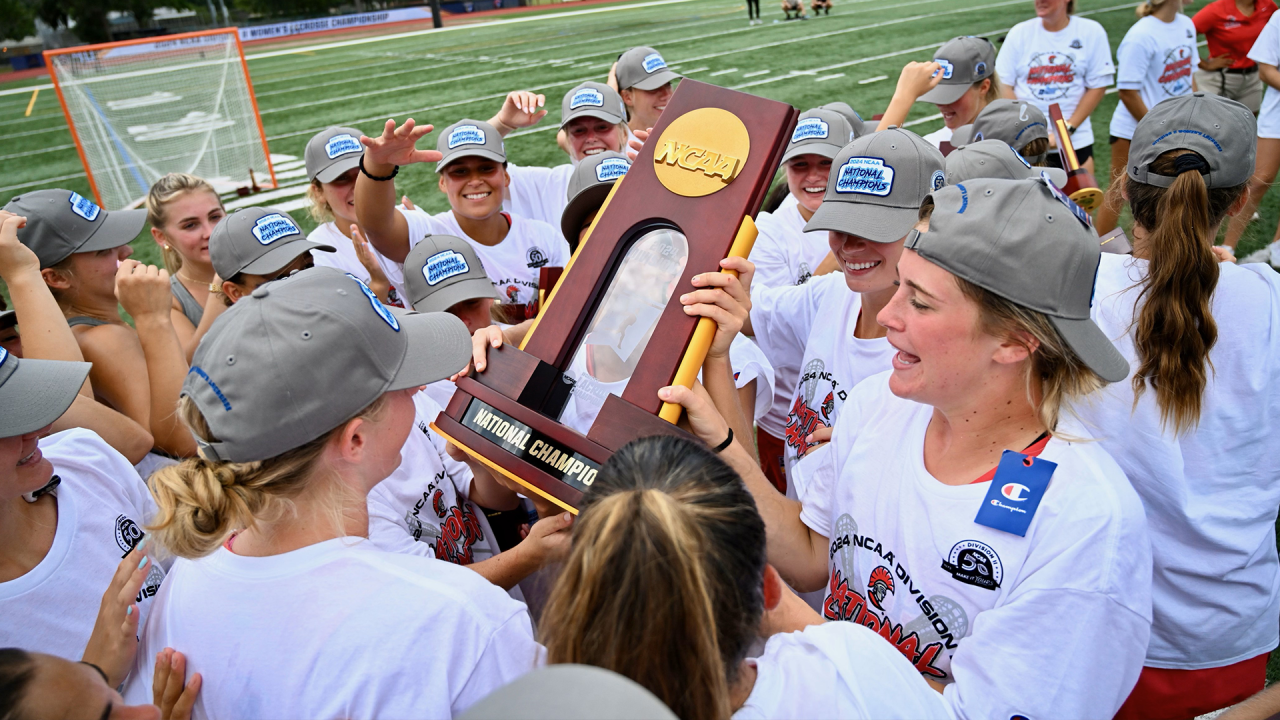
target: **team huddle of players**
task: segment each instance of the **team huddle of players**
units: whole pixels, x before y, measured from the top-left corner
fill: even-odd
[[[677,301],[717,327],[697,384],[662,388],[701,443],[670,437],[633,441],[598,470],[575,518],[450,444],[432,428],[461,374],[485,371],[488,351],[522,341],[538,314],[543,268],[565,266],[661,117],[679,77],[653,47],[625,51],[605,82],[584,82],[562,96],[558,142],[570,161],[552,168],[512,163],[502,138],[545,119],[545,96],[513,91],[490,120],[458,119],[419,147],[432,126],[391,119],[377,132],[334,126],[312,137],[304,150],[314,231],[268,206],[226,212],[211,185],[193,175],[166,175],[151,190],[145,211],[109,211],[66,189],[27,192],[0,210],[0,272],[15,307],[0,318],[0,670],[3,717],[487,717],[541,704],[548,717],[602,716],[606,695],[638,716],[696,718],[1187,718],[1238,703],[1263,690],[1268,655],[1280,642],[1280,564],[1275,541],[1280,469],[1268,447],[1280,426],[1280,276],[1264,263],[1240,264],[1215,240],[1227,217],[1230,247],[1279,166],[1280,32],[1270,0],[1218,0],[1207,8],[1228,39],[1181,14],[1181,0],[1144,3],[1113,64],[1105,31],[1064,0],[1037,0],[1037,16],[1012,28],[999,51],[985,38],[958,37],[902,71],[892,102],[877,121],[838,101],[800,113],[749,259],[728,258]],[[610,394],[621,395],[649,337],[642,308],[664,306],[664,237],[644,247],[651,273],[619,284],[633,315],[594,322],[566,371],[577,380],[562,422],[585,433]],[[1112,182],[1095,218],[1067,198],[1046,111],[1059,103],[1080,161],[1092,167],[1092,113],[1113,82],[1122,96],[1111,126]],[[431,162],[450,209],[431,216],[395,190],[398,173]],[[946,125],[924,138],[902,127],[915,101],[936,104]],[[129,242],[149,224],[167,270],[129,260]],[[1119,254],[1098,238],[1129,207],[1132,253]],[[1277,711],[1266,692],[1231,712],[1265,718]],[[1254,27],[1250,61],[1214,47],[1238,48],[1241,25]],[[1209,35],[1211,55],[1193,81],[1197,29]],[[1239,79],[1250,66],[1267,86],[1264,98]],[[585,664],[617,675],[577,674]]]

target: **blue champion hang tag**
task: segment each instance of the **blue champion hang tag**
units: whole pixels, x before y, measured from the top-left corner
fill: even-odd
[[[431,287],[449,278],[465,274],[470,271],[469,265],[463,255],[453,250],[447,250],[436,253],[428,258],[422,270],[424,278]]]
[[[954,72],[954,65],[948,60],[941,58],[935,58],[934,61],[938,63],[941,67],[940,71],[942,75],[943,79],[951,79]]]
[[[356,282],[361,291],[366,297],[374,310],[385,323],[398,333],[401,328],[397,319],[386,306],[382,304],[375,294],[364,282],[354,275],[350,273],[346,273],[347,276]]]
[[[1047,186],[1054,198],[1061,202],[1081,223],[1086,229],[1093,230],[1093,224],[1090,214],[1073,201],[1054,184],[1047,172],[1041,171],[1041,180]]]
[[[1057,467],[1057,463],[1005,449],[974,522],[998,530],[1024,537]]]
[[[872,157],[850,157],[839,169],[835,189],[838,194],[856,193],[884,197],[893,192],[894,168],[886,164],[883,159]]]

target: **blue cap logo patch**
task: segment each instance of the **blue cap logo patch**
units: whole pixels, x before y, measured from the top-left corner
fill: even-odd
[[[987,65],[984,61],[980,61],[975,64],[974,75],[979,78],[985,77],[987,73]]]
[[[75,192],[71,192],[69,198],[72,211],[77,215],[90,222],[95,221],[100,214],[101,208],[89,199],[83,197]]]
[[[945,183],[945,175],[941,170],[937,170],[932,174],[930,183],[932,190],[936,191],[942,188]]]
[[[256,221],[251,231],[260,244],[269,245],[283,237],[296,234],[301,235],[300,229],[287,217],[279,213],[272,213],[263,216]]]
[[[595,172],[598,181],[603,182],[614,181],[623,176],[630,168],[630,162],[622,158],[606,158],[596,167]]]
[[[850,193],[871,195],[879,197],[887,197],[893,190],[894,168],[885,164],[883,159],[867,157],[852,157],[840,168],[835,187],[836,192],[844,194]]]
[[[400,330],[400,325],[398,321],[388,308],[381,303],[375,294],[365,283],[355,276],[347,272],[346,275],[356,282],[361,291],[369,301],[374,310],[385,323],[398,333]]]
[[[661,55],[657,53],[653,53],[643,58],[642,65],[646,73],[653,73],[661,69],[665,69],[667,66]]]
[[[602,93],[592,88],[583,88],[575,93],[570,100],[570,110],[575,110],[583,106],[603,107],[604,103],[604,98]]]
[[[363,147],[358,139],[349,134],[343,133],[332,137],[325,145],[326,156],[330,159],[334,159],[342,155],[357,152],[363,152]]]
[[[460,146],[471,144],[484,145],[486,141],[485,132],[475,125],[464,125],[456,128],[451,132],[448,138],[447,146],[450,150]]]
[[[9,356],[9,352],[2,347],[0,347],[0,367],[3,367]]]
[[[446,250],[428,257],[422,271],[429,286],[434,286],[446,279],[467,273],[470,269],[465,257],[456,251],[452,250]]]
[[[951,79],[954,72],[954,65],[949,61],[942,58],[935,58],[935,60],[941,67],[941,71],[943,79]]]
[[[829,139],[829,124],[821,119],[816,117],[801,119],[797,124],[790,142],[793,144],[804,140],[823,139]]]

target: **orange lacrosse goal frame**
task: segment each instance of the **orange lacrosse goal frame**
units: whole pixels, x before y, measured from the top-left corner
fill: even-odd
[[[85,170],[88,181],[97,203],[105,207],[93,170],[88,161],[79,132],[65,98],[62,86],[53,58],[57,56],[98,51],[147,44],[160,44],[216,35],[230,35],[234,41],[253,114],[270,178],[270,188],[278,186],[256,97],[237,27],[228,27],[208,30],[113,42],[84,45],[44,51],[42,54],[78,154]]]

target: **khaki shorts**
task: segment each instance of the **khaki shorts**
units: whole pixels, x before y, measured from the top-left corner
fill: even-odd
[[[1257,72],[1243,74],[1218,71],[1207,71],[1196,69],[1195,80],[1199,90],[1237,101],[1249,108],[1256,115],[1259,111],[1263,94],[1263,85]]]

